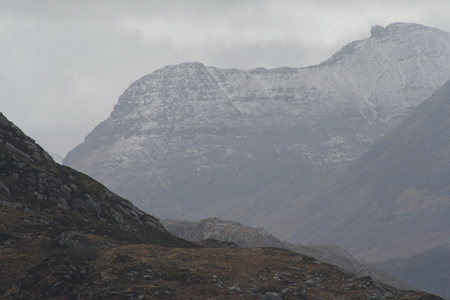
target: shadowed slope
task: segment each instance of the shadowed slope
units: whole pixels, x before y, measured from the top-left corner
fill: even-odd
[[[292,226],[303,229],[296,232],[291,236],[303,241],[335,243],[360,256],[372,259],[378,259],[403,256],[420,252],[447,243],[450,236],[450,187],[449,183],[450,171],[450,81],[417,107],[413,113],[387,135],[374,144],[372,149],[345,169],[325,190],[302,200],[308,201],[308,205],[303,204],[298,211],[298,221]]]

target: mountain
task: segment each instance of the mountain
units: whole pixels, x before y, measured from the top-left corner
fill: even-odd
[[[161,222],[168,231],[177,236],[193,242],[213,239],[225,242],[231,242],[240,247],[273,247],[287,249],[305,255],[313,257],[319,261],[335,265],[351,273],[361,277],[368,276],[378,281],[398,288],[411,289],[413,285],[409,285],[405,282],[386,273],[381,271],[370,265],[362,261],[356,259],[349,253],[343,249],[333,245],[312,245],[294,244],[282,241],[272,235],[263,228],[253,228],[237,222],[215,218],[207,218],[197,222],[180,220],[168,219],[161,220]]]
[[[253,69],[247,71],[235,69],[220,69],[195,62],[165,67],[137,80],[121,96],[109,118],[101,123],[85,138],[84,142],[68,153],[63,163],[98,179],[115,192],[131,200],[142,209],[166,218],[198,219],[213,216],[224,217],[221,210],[212,215],[199,213],[204,209],[236,199],[243,199],[272,185],[299,185],[306,189],[314,174],[332,172],[367,151],[374,141],[396,125],[422,101],[450,78],[450,33],[417,24],[394,23],[385,28],[377,26],[372,29],[370,38],[350,43],[319,65],[302,68]],[[246,205],[238,201],[238,206]]]
[[[63,157],[56,153],[49,151],[46,152],[52,157],[54,161],[60,164],[62,164],[63,158]]]
[[[274,234],[309,243],[333,243],[368,261],[378,261],[413,255],[440,246],[449,245],[450,229],[450,187],[449,183],[450,171],[450,80],[429,98],[420,104],[413,112],[391,131],[375,143],[371,149],[360,158],[352,162],[322,189],[313,193],[298,196],[300,192],[292,191],[288,194],[279,195],[279,211],[258,216],[273,227],[268,229]],[[282,229],[277,231],[271,228]]]
[[[129,201],[119,197],[91,178],[68,167],[57,164],[52,157],[16,126],[0,113],[0,143],[1,147],[0,160],[1,171],[0,176],[0,202],[2,209],[9,210],[11,215],[23,214],[27,219],[28,226],[22,228],[23,232],[48,232],[52,236],[64,235],[75,228],[88,232],[93,235],[107,236],[120,240],[134,242],[151,242],[164,246],[174,245],[181,246],[192,246],[192,244],[169,234],[157,219],[138,209]],[[8,231],[8,224],[3,223],[3,229]]]
[[[384,285],[368,277],[357,277],[334,266],[319,262],[310,257],[275,248],[210,248],[200,247],[169,234],[155,218],[139,210],[128,201],[115,195],[93,179],[70,168],[57,164],[44,150],[0,113],[0,294],[2,299],[152,299],[156,298],[185,299],[217,298],[222,299],[349,299],[366,298],[443,299],[423,292],[404,291]]]
[[[376,267],[405,280],[407,282],[423,290],[441,295],[445,297],[450,297],[450,250],[448,247],[440,246],[435,248],[434,248],[410,257],[390,260],[380,263],[375,264]]]

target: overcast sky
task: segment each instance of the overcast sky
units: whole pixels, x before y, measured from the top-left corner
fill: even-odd
[[[371,27],[375,25],[385,26],[393,22],[413,22],[450,31],[450,0],[409,1],[395,0],[359,0],[349,1],[325,0],[269,1],[245,0],[127,1],[58,1],[12,1],[0,0],[0,111],[46,149],[62,156],[82,142],[85,136],[99,123],[108,117],[122,92],[134,81],[166,65],[195,61],[222,68],[250,69],[256,67],[304,67],[322,62],[347,43],[369,37]]]

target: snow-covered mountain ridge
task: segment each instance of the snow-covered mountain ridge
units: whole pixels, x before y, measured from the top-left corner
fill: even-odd
[[[307,180],[314,172],[336,168],[364,153],[373,142],[395,125],[417,105],[450,78],[450,33],[416,24],[394,23],[385,28],[377,26],[372,29],[370,38],[350,43],[320,65],[303,68],[252,69],[247,71],[235,69],[220,69],[195,62],[165,67],[137,80],[121,96],[109,118],[100,124],[86,137],[85,141],[68,154],[64,163],[89,174],[105,184],[114,191],[132,200],[142,208],[162,217],[185,217],[199,209],[223,201],[242,197],[275,183],[289,184]]]

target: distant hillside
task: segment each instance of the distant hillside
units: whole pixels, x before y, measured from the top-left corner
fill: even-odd
[[[48,154],[52,157],[54,161],[60,164],[62,164],[63,159],[64,158],[60,156],[60,155],[53,152],[48,152]]]
[[[192,221],[174,220],[160,220],[168,231],[177,236],[190,241],[201,241],[207,239],[214,239],[225,242],[232,242],[241,247],[274,247],[286,249],[302,254],[310,256],[320,261],[335,265],[358,276],[370,276],[376,280],[395,287],[406,289],[413,289],[413,285],[409,285],[405,282],[386,273],[379,270],[368,264],[356,259],[345,250],[333,245],[313,245],[293,244],[282,241],[278,239],[262,228],[254,228],[242,225],[241,223],[227,220],[223,220],[216,218],[208,218],[196,222]]]
[[[374,264],[376,267],[402,279],[412,285],[433,293],[441,295],[445,297],[450,297],[450,248],[448,247],[441,246],[407,258],[394,259],[386,261],[382,263],[378,263]]]
[[[428,99],[419,105],[412,114],[405,119],[395,128],[374,144],[371,150],[355,161],[331,180],[327,181],[319,192],[298,196],[299,191],[291,190],[289,194],[279,194],[284,200],[280,198],[278,210],[260,218],[273,226],[267,226],[272,232],[286,238],[313,243],[333,243],[347,249],[352,253],[372,261],[411,255],[448,243],[450,235],[450,187],[448,179],[450,174],[450,83],[449,81]]]

